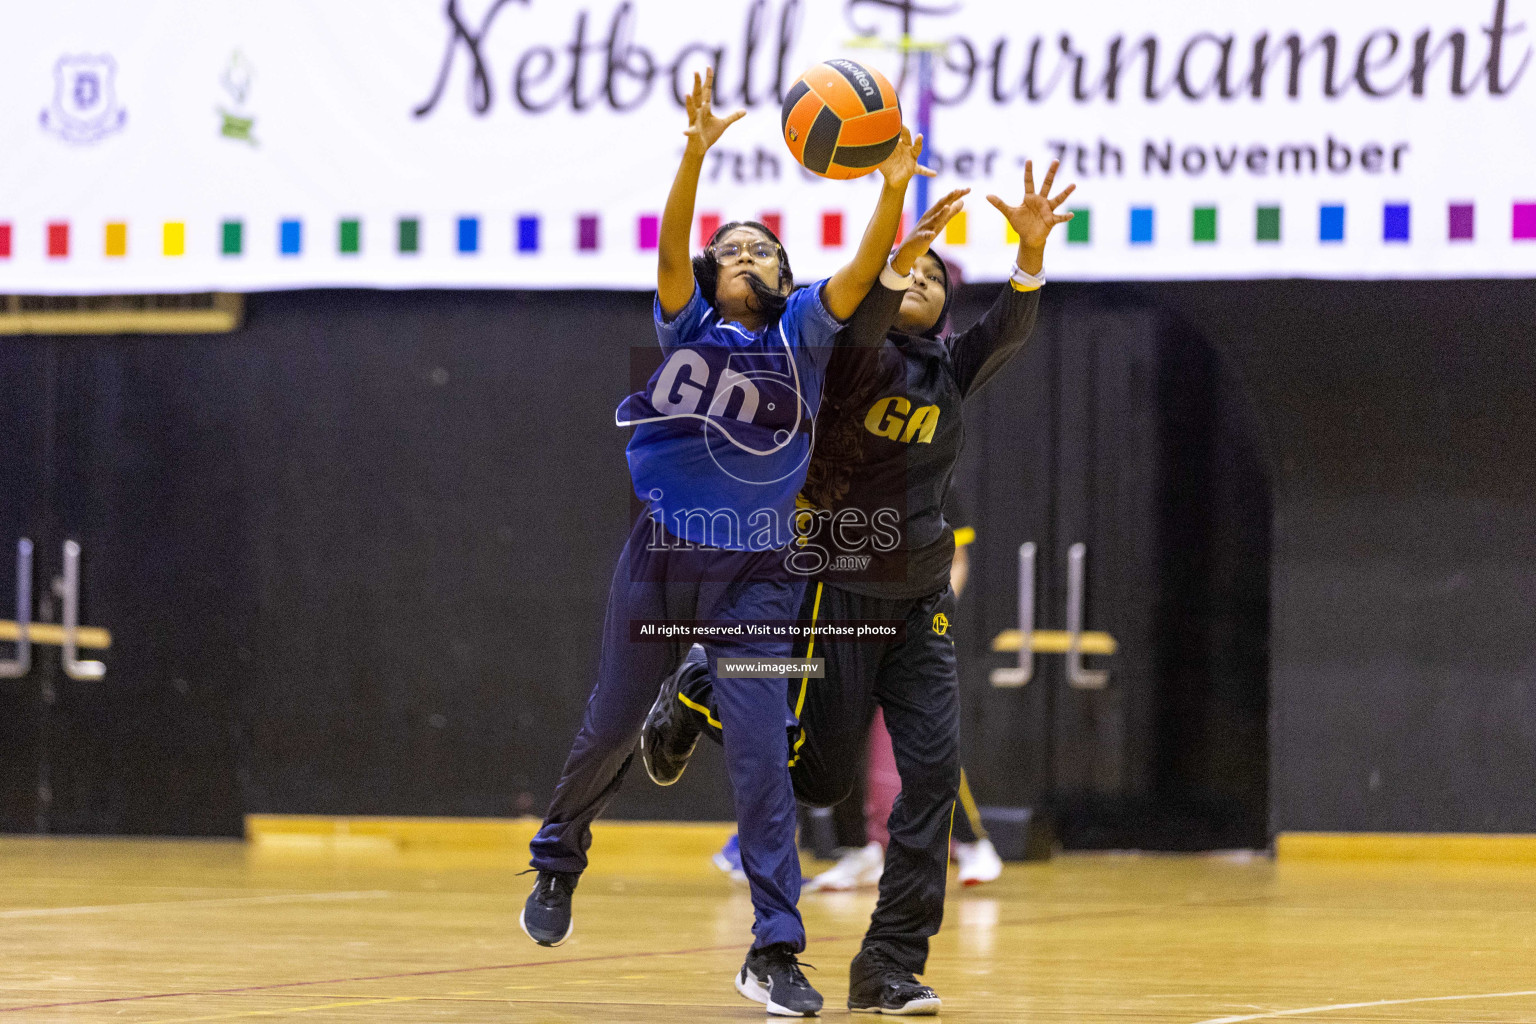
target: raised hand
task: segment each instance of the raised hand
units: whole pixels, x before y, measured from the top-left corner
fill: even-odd
[[[1032,273],[1038,272],[1024,265],[1022,258],[1026,253],[1037,254],[1042,252],[1051,231],[1056,225],[1070,221],[1074,216],[1070,211],[1063,215],[1055,211],[1075,190],[1075,184],[1069,185],[1054,197],[1048,196],[1060,163],[1053,160],[1038,195],[1035,191],[1031,161],[1027,161],[1025,168],[1025,196],[1018,206],[1009,205],[995,195],[987,195],[988,201],[1003,214],[1020,238],[1021,267]]]
[[[913,177],[919,175],[929,177],[935,176],[937,172],[918,163],[923,147],[923,139],[920,135],[914,140],[908,128],[903,125],[900,130],[900,136],[896,145],[891,154],[878,166],[889,187],[897,189],[904,189]]]
[[[963,197],[971,190],[965,188],[952,191],[940,199],[923,214],[903,241],[892,261],[892,268],[899,274],[907,274],[915,264],[917,259],[929,251],[935,239],[948,223],[963,207]]]
[[[689,125],[684,134],[689,137],[688,145],[701,153],[706,152],[720,137],[729,126],[746,115],[744,110],[739,110],[724,118],[715,115],[712,109],[712,95],[714,72],[713,67],[707,68],[702,78],[696,71],[692,92],[684,99],[689,119]]]

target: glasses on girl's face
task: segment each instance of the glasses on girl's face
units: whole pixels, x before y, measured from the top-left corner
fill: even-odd
[[[776,248],[768,242],[759,240],[748,243],[745,247],[735,242],[728,242],[712,247],[716,262],[725,263],[736,259],[745,251],[755,262],[768,262],[774,260],[778,254]]]

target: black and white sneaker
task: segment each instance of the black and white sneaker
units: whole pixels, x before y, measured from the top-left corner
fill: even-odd
[[[915,976],[877,948],[865,948],[855,957],[850,968],[849,1011],[856,1013],[879,1013],[895,1015],[932,1015],[940,1012],[941,1000],[931,987],[919,983]]]
[[[678,699],[684,683],[698,672],[708,673],[707,664],[687,657],[664,682],[642,728],[641,739],[642,759],[648,775],[659,786],[669,786],[677,782],[685,770],[702,732],[696,712],[686,706]]]
[[[736,989],[744,996],[765,1005],[768,1013],[781,1016],[802,1017],[818,1016],[823,1004],[822,996],[809,984],[794,953],[787,944],[776,944],[749,950],[745,963],[735,980]]]
[[[572,895],[580,876],[575,873],[540,871],[532,891],[526,901],[520,916],[520,924],[525,933],[538,944],[549,947],[559,946],[569,937],[573,929],[571,905]]]

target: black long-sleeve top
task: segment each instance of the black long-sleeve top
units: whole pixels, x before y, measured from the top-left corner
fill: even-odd
[[[965,438],[960,405],[994,376],[1025,343],[1035,327],[1039,290],[1021,291],[1009,284],[976,325],[942,340],[899,333],[893,326],[904,293],[877,283],[843,330],[847,332],[830,363],[812,460],[802,496],[814,506],[831,514],[818,537],[833,562],[820,577],[830,584],[852,592],[888,598],[917,598],[947,586],[955,536],[941,509]],[[852,524],[861,518],[874,524],[862,531]],[[838,512],[849,525],[834,529]]]

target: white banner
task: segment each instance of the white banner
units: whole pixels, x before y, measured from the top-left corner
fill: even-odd
[[[945,44],[933,59],[931,153],[941,172],[931,188],[972,187],[967,215],[950,227],[942,247],[974,279],[1002,279],[1014,253],[986,192],[1017,199],[1023,159],[1064,161],[1059,183],[1076,181],[1078,220],[1051,241],[1046,274],[1056,280],[1270,277],[1485,277],[1536,273],[1536,0],[1191,0],[1175,5],[1112,0],[1029,6],[1010,0],[61,0],[10,6],[0,43],[0,292],[115,292],[344,286],[653,288],[655,226],[682,148],[680,89],[707,62],[718,66],[718,108],[749,111],[709,156],[698,201],[699,219],[762,217],[778,226],[801,280],[827,274],[850,255],[876,198],[875,178],[825,182],[798,168],[780,137],[779,100],[806,66],[839,54],[879,67],[898,85],[909,125],[918,115],[919,58],[895,50],[898,39]]]

